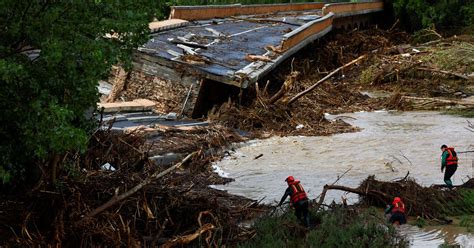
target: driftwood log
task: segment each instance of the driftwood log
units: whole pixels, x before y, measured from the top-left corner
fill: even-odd
[[[426,71],[433,72],[443,74],[454,76],[462,79],[469,80],[469,77],[465,75],[455,72],[447,71],[434,68],[426,67],[419,67],[416,69],[422,71]]]
[[[288,105],[290,105],[294,102],[300,98],[313,90],[318,86],[324,82],[326,81],[337,73],[345,68],[350,66],[366,58],[366,55],[362,55],[356,59],[340,67],[333,71],[323,78],[313,85],[311,86],[307,89],[299,93],[290,100],[289,99]]]
[[[462,100],[457,100],[443,99],[437,98],[419,97],[403,96],[400,98],[405,99],[411,101],[425,102],[422,104],[425,105],[433,103],[439,103],[455,105],[459,105],[474,106],[474,101]]]

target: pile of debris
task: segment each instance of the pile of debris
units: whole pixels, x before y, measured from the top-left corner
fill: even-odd
[[[147,99],[154,102],[153,111],[163,114],[173,112],[183,114],[189,114],[192,109],[191,104],[187,104],[195,101],[198,93],[198,87],[193,88],[194,82],[187,81],[181,84],[163,80],[155,76],[150,76],[139,70],[134,70],[127,72],[124,68],[117,66],[113,66],[108,82],[102,81],[99,90],[102,95],[101,100],[102,103],[111,103],[127,101],[133,101],[137,99]]]
[[[470,108],[474,107],[474,99],[468,97],[474,96],[474,89],[471,84],[474,80],[474,70],[472,58],[474,54],[474,43],[472,38],[462,36],[448,39],[441,39],[418,45],[405,44],[394,46],[380,53],[375,54],[369,59],[367,67],[363,70],[358,79],[361,87],[372,90],[381,90],[398,93],[398,97],[393,97],[385,107],[403,110],[416,109],[435,109],[448,105],[462,105]],[[407,102],[415,104],[410,107]]]
[[[241,100],[248,105],[240,106],[229,101],[218,108],[213,109],[209,115],[209,119],[228,126],[249,131],[264,131],[279,135],[328,135],[337,133],[358,131],[359,130],[341,121],[332,122],[325,119],[324,114],[329,113],[335,114],[347,112],[362,111],[368,111],[383,107],[382,100],[373,99],[366,95],[360,93],[358,89],[354,90],[355,83],[346,81],[347,75],[356,75],[355,71],[361,71],[350,67],[348,65],[361,64],[365,58],[363,54],[393,45],[392,41],[387,38],[392,34],[377,29],[369,31],[356,31],[331,35],[306,48],[297,54],[293,60],[283,63],[273,73],[245,92],[246,99]]]
[[[415,182],[413,178],[408,178],[408,173],[405,178],[396,181],[388,182],[376,180],[374,176],[370,176],[362,182],[358,188],[353,188],[337,185],[326,185],[322,195],[324,196],[327,190],[340,190],[353,193],[360,195],[361,203],[370,206],[384,207],[392,201],[394,197],[401,197],[406,205],[407,215],[419,217],[430,220],[434,220],[447,221],[445,217],[454,215],[471,214],[474,212],[474,206],[468,202],[473,201],[474,193],[474,179],[470,179],[462,185],[458,186],[452,190],[443,190],[443,185],[434,185],[430,187],[424,187]]]
[[[295,111],[290,107],[284,104],[266,105],[262,101],[257,101],[249,107],[242,107],[232,102],[228,102],[215,109],[210,112],[208,117],[211,121],[223,124],[223,125],[251,132],[251,136],[256,137],[267,137],[273,135],[329,135],[337,133],[352,132],[360,130],[346,123],[341,120],[329,121],[325,118],[324,113],[321,109],[313,108],[310,106],[305,106],[304,110]]]
[[[44,184],[27,194],[18,195],[10,199],[6,196],[1,200],[2,214],[9,219],[0,218],[3,223],[9,223],[0,227],[0,237],[2,245],[23,246],[61,245],[66,246],[118,246],[137,247],[163,245],[167,247],[183,246],[189,244],[200,246],[219,246],[223,244],[231,244],[252,235],[251,231],[238,225],[242,221],[254,218],[267,209],[253,201],[207,187],[219,181],[211,169],[209,161],[214,159],[213,155],[199,149],[222,145],[225,138],[222,133],[217,134],[212,132],[188,134],[201,137],[195,140],[196,144],[187,149],[198,149],[173,166],[164,165],[158,166],[149,160],[146,151],[151,148],[145,136],[138,132],[128,133],[120,133],[109,130],[99,130],[92,136],[89,148],[84,155],[72,154],[65,158],[68,165],[62,177],[60,186],[52,187]]]
[[[153,124],[148,127],[140,126],[127,129],[126,132],[135,133],[139,133],[147,138],[146,145],[147,154],[159,155],[169,153],[187,153],[198,150],[204,150],[206,151],[217,150],[230,144],[243,142],[248,139],[239,134],[236,130],[214,123],[209,123],[205,126],[167,126],[159,124]]]

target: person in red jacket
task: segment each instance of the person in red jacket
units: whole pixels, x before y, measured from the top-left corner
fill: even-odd
[[[453,176],[457,169],[458,165],[458,158],[456,153],[453,147],[447,147],[446,145],[442,145],[441,148],[442,152],[441,169],[441,173],[446,168],[445,172],[444,173],[444,181],[448,187],[449,189],[453,188],[453,184],[451,180],[452,175]]]
[[[288,196],[290,196],[290,205],[295,208],[295,214],[297,218],[300,223],[307,227],[309,226],[309,214],[308,207],[309,207],[307,195],[303,187],[299,181],[295,180],[293,176],[288,176],[285,181],[287,182],[288,186],[278,206],[279,206],[285,201]]]
[[[390,218],[390,222],[393,224],[405,224],[406,222],[406,217],[405,212],[406,212],[404,203],[402,202],[400,197],[395,197],[392,203],[388,207],[385,211],[385,214],[391,214]]]

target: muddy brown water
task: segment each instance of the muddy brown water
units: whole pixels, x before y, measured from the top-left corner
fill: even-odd
[[[286,187],[284,180],[287,176],[292,175],[302,182],[311,199],[318,197],[324,185],[333,183],[338,176],[349,170],[338,182],[338,184],[356,188],[368,175],[375,175],[378,180],[391,180],[403,177],[409,172],[419,183],[426,186],[443,183],[443,175],[440,170],[440,145],[445,144],[455,147],[457,151],[474,150],[474,133],[467,131],[467,120],[474,121],[473,119],[444,115],[434,112],[361,112],[335,116],[327,115],[328,119],[341,118],[350,123],[363,129],[361,132],[335,135],[326,137],[276,137],[264,140],[251,141],[213,166],[222,175],[236,180],[224,186],[215,186],[231,193],[274,204],[279,201]],[[421,229],[410,225],[401,226],[399,231],[411,239],[411,247],[436,247],[446,241],[452,244],[459,244],[463,247],[474,247],[474,234],[453,226],[433,227]],[[474,177],[474,153],[460,153],[459,167],[453,178],[454,184],[462,184],[468,177]],[[325,202],[338,201],[344,196],[351,203],[358,201],[357,195],[334,191],[329,191]],[[260,154],[264,155],[255,159]]]

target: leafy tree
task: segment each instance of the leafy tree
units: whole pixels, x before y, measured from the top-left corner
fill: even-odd
[[[405,28],[410,31],[414,31],[434,25],[438,28],[445,29],[450,29],[454,26],[456,28],[474,25],[474,2],[471,0],[443,0],[439,1],[423,0],[393,0],[393,6],[396,14]]]
[[[41,171],[46,178],[54,181],[61,159],[68,151],[85,149],[90,128],[91,113],[98,100],[97,86],[98,80],[107,76],[112,65],[120,62],[125,63],[129,62],[132,49],[145,42],[148,36],[148,23],[154,15],[156,1],[148,0],[105,0],[85,1],[77,0],[65,1],[37,0],[25,1],[0,0],[0,136],[0,181],[7,182],[13,179],[25,178]]]

